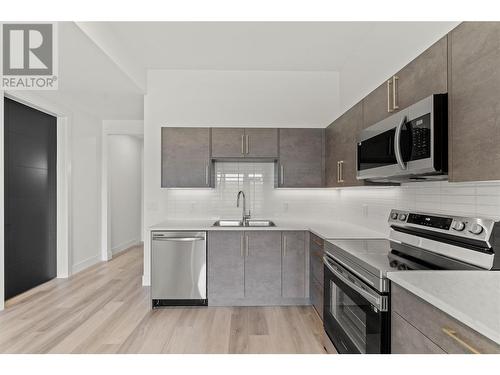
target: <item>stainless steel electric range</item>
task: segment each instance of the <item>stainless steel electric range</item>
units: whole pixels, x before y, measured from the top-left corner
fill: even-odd
[[[388,220],[391,229],[389,240],[335,240],[325,241],[324,271],[324,327],[328,336],[339,353],[390,353],[390,282],[387,277],[387,272],[394,271],[429,270],[500,270],[500,222],[486,219],[414,212],[397,210],[392,210]]]

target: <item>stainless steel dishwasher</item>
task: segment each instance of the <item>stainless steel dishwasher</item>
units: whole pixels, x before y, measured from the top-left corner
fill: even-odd
[[[173,232],[153,231],[152,237],[151,276],[152,280],[151,287],[152,308],[164,306],[186,306],[207,305],[207,274],[206,261],[207,257],[206,232],[185,232],[181,231]]]

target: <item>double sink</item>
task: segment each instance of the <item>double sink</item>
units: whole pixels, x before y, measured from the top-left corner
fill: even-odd
[[[219,220],[215,222],[212,226],[217,227],[272,227],[276,226],[275,223],[270,220],[249,219],[244,222],[243,220]]]

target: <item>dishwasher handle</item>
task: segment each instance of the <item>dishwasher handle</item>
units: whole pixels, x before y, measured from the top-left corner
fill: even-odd
[[[159,236],[157,237],[153,236],[153,240],[156,241],[171,241],[186,242],[201,241],[206,239],[203,237],[163,237]]]

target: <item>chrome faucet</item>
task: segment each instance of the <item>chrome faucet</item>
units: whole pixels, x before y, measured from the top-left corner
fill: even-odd
[[[250,219],[251,215],[251,213],[249,209],[247,214],[246,209],[246,199],[245,194],[243,191],[239,191],[237,195],[237,202],[236,206],[239,207],[240,207],[240,199],[241,195],[243,197],[242,216],[242,221],[244,226],[247,226],[248,224],[248,220]]]

